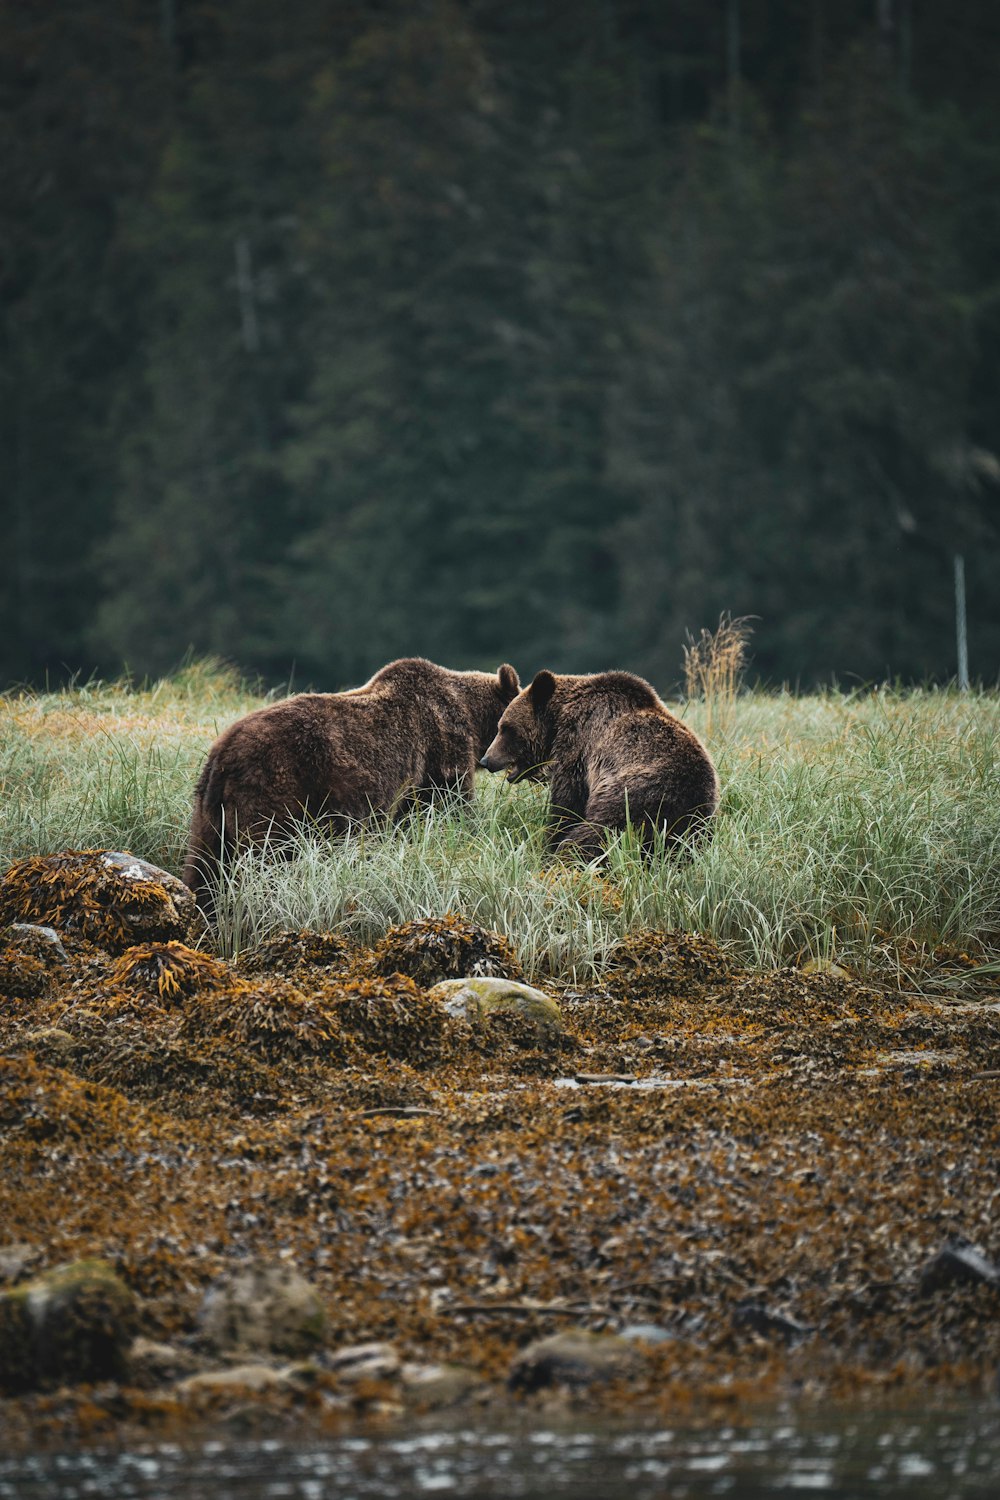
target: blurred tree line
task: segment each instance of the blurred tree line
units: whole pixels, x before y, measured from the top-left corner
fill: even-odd
[[[420,652],[447,664],[588,670],[627,665],[667,688],[678,679],[683,638],[728,612],[755,616],[754,667],[766,681],[947,678],[955,673],[952,557],[966,555],[972,675],[996,680],[1000,646],[1000,7],[982,0],[417,0],[0,0],[0,683],[92,671],[161,674],[193,651],[217,654],[269,679],[334,688],[359,681],[391,656]]]

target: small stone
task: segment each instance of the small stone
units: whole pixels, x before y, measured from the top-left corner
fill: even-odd
[[[477,1372],[462,1366],[450,1364],[431,1364],[427,1365],[404,1365],[401,1372],[403,1388],[408,1402],[424,1410],[438,1410],[457,1405],[484,1387],[484,1382]]]
[[[481,1020],[493,1015],[506,1013],[521,1016],[544,1030],[562,1032],[566,1029],[558,1004],[544,992],[526,984],[495,977],[466,977],[443,980],[428,991],[428,997],[439,1001],[450,1016],[469,1021]]]
[[[921,1270],[919,1287],[920,1295],[927,1296],[954,1284],[981,1284],[1000,1287],[1000,1268],[972,1246],[948,1245],[936,1254]]]
[[[639,1367],[639,1354],[634,1343],[614,1334],[595,1333],[584,1330],[570,1330],[531,1343],[516,1356],[510,1368],[508,1383],[510,1390],[528,1394],[546,1387],[562,1385],[581,1388],[631,1373]]]
[[[41,1249],[27,1242],[15,1241],[0,1245],[0,1280],[7,1282],[17,1281],[29,1269],[41,1259]]]
[[[384,1342],[372,1342],[365,1344],[342,1347],[331,1352],[324,1362],[327,1368],[345,1382],[352,1383],[364,1380],[390,1380],[399,1374],[402,1362],[398,1353],[392,1345]]]
[[[671,1332],[659,1325],[652,1323],[637,1323],[628,1325],[620,1330],[619,1334],[620,1338],[633,1343],[660,1344],[674,1341],[674,1336]]]
[[[747,1329],[766,1337],[781,1337],[790,1345],[802,1341],[814,1332],[814,1328],[754,1300],[738,1303],[733,1315],[733,1326]]]
[[[206,1393],[227,1393],[235,1391],[251,1391],[257,1393],[287,1389],[297,1384],[294,1369],[278,1368],[257,1362],[192,1375],[180,1381],[176,1387],[177,1394],[183,1396],[194,1396]]]
[[[207,1289],[198,1317],[202,1336],[207,1345],[217,1351],[258,1350],[295,1357],[311,1353],[322,1342],[326,1324],[325,1311],[318,1295],[308,1281],[289,1265],[256,1260],[224,1274]]]
[[[149,1388],[177,1381],[197,1373],[202,1362],[191,1350],[173,1345],[154,1341],[140,1336],[133,1341],[129,1356],[130,1381],[138,1387]]]

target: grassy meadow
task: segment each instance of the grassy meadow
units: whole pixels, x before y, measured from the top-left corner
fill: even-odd
[[[601,868],[553,861],[544,853],[545,789],[480,775],[474,806],[438,805],[391,830],[364,830],[339,842],[305,831],[291,861],[247,853],[232,867],[221,893],[217,946],[230,958],[280,928],[336,929],[365,940],[404,920],[455,911],[509,936],[529,973],[588,978],[623,934],[637,928],[687,929],[713,935],[741,962],[761,969],[810,960],[835,960],[863,977],[918,984],[942,948],[990,966],[1000,954],[1000,699],[995,693],[916,690],[821,694],[739,693],[732,679],[672,707],[704,736],[718,765],[724,792],[713,841],[690,861],[640,858],[628,833],[615,839]],[[263,701],[250,687],[210,664],[198,664],[153,685],[89,683],[58,692],[0,696],[0,871],[24,855],[94,847],[125,849],[176,873],[182,865],[192,788],[205,752],[219,730]]]

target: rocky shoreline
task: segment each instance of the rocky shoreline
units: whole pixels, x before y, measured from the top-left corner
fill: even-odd
[[[458,916],[406,924],[365,950],[332,933],[282,933],[246,962],[227,964],[199,947],[198,919],[178,881],[126,856],[91,850],[13,865],[0,882],[0,1434],[4,1445],[167,1438],[206,1429],[335,1432],[359,1421],[411,1420],[418,1412],[468,1410],[490,1420],[524,1406],[649,1415],[737,1410],[766,1400],[861,1400],[996,1393],[1000,1363],[1000,997],[960,954],[942,954],[940,975],[922,992],[866,986],[833,965],[763,974],[735,971],[713,942],[691,934],[637,933],[617,949],[599,982],[579,987],[554,978],[528,988],[511,946]]]

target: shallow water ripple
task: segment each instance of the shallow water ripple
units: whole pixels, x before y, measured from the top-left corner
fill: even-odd
[[[825,1424],[803,1421],[717,1428],[711,1430],[546,1428],[514,1431],[427,1430],[406,1436],[354,1437],[304,1448],[280,1441],[208,1443],[192,1448],[168,1445],[127,1452],[93,1451],[0,1459],[0,1500],[215,1500],[377,1500],[398,1495],[461,1496],[473,1500],[545,1500],[561,1494],[579,1500],[702,1500],[715,1495],[751,1500],[764,1496],[822,1494],[835,1500],[877,1496],[913,1500],[991,1500],[1000,1492],[1000,1408],[993,1405],[943,1413],[846,1417]]]

